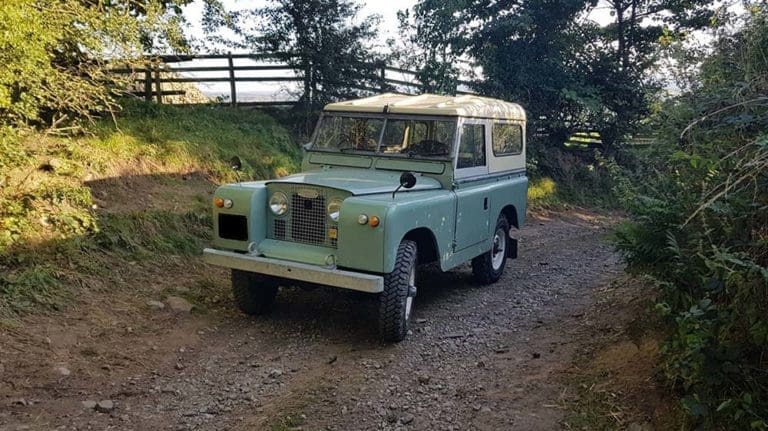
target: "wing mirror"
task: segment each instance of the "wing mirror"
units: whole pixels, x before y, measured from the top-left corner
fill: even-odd
[[[411,172],[403,172],[400,177],[400,187],[407,189],[413,188],[417,184],[417,179],[415,175]]]
[[[394,190],[392,194],[392,198],[394,199],[395,195],[401,188],[410,189],[414,187],[417,183],[417,179],[415,175],[411,172],[405,172],[401,174],[399,181],[400,181],[400,185]]]

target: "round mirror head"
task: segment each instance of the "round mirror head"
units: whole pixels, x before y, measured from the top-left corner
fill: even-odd
[[[242,169],[242,161],[238,156],[234,156],[230,161],[230,165],[233,170],[238,171]]]
[[[415,175],[411,172],[405,172],[401,174],[400,179],[400,185],[404,188],[408,189],[413,188],[416,184],[417,180]]]

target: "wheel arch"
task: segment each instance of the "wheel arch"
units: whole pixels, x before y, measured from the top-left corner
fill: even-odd
[[[432,230],[426,227],[419,227],[409,231],[403,236],[402,240],[410,240],[415,242],[417,247],[418,264],[435,262],[439,260],[439,250],[436,237]]]
[[[508,222],[510,226],[512,226],[519,230],[520,227],[518,215],[518,212],[515,206],[510,204],[502,208],[500,215],[504,215]]]

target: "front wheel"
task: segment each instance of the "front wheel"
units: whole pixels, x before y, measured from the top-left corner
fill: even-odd
[[[277,280],[268,276],[237,270],[232,270],[231,278],[233,294],[236,304],[240,310],[246,314],[253,315],[261,315],[267,313],[274,302],[278,289],[279,285]]]
[[[416,290],[415,283],[416,279],[417,251],[416,243],[408,240],[403,240],[398,247],[394,270],[388,274],[384,275],[384,289],[380,296],[379,315],[379,327],[382,340],[390,342],[400,342],[406,337]]]
[[[477,257],[472,260],[472,270],[476,280],[482,284],[492,284],[499,280],[503,273],[507,256],[509,225],[504,215],[500,215],[497,221],[493,236],[493,240],[491,250]]]

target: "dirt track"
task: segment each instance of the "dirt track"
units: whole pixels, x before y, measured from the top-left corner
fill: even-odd
[[[474,286],[468,266],[443,274],[428,268],[421,272],[412,333],[401,345],[383,345],[376,339],[376,303],[367,297],[322,288],[313,291],[289,290],[281,292],[275,312],[266,318],[254,319],[231,312],[231,302],[225,299],[224,307],[201,314],[174,315],[166,310],[147,312],[130,325],[121,321],[112,335],[104,335],[105,348],[98,345],[99,334],[88,333],[72,319],[67,329],[57,331],[47,350],[36,345],[35,337],[20,330],[2,336],[0,367],[0,429],[169,429],[234,430],[289,429],[369,430],[392,429],[415,430],[549,430],[561,428],[563,398],[569,396],[560,376],[571,364],[575,351],[591,337],[578,323],[594,301],[594,292],[614,279],[621,269],[617,256],[603,238],[612,221],[583,213],[566,217],[532,218],[520,234],[520,259],[509,261],[502,281],[490,287]],[[82,407],[85,400],[113,400],[115,408],[106,414]],[[225,272],[198,268],[216,282],[216,289],[226,289]],[[72,374],[65,376],[50,372],[58,364],[66,365]]]

